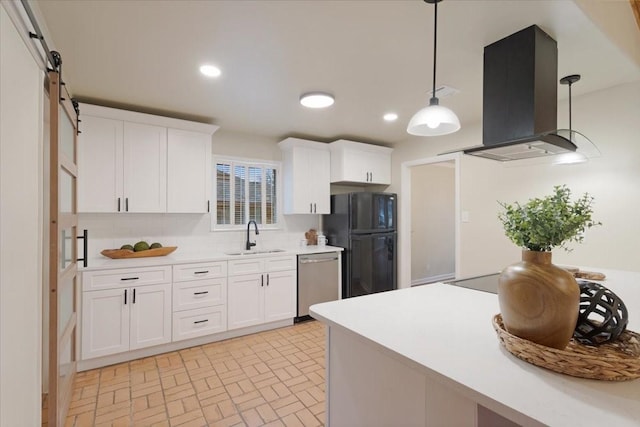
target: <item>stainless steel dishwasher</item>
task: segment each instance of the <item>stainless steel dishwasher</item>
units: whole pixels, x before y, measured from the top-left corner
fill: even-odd
[[[339,254],[336,252],[323,253],[304,255],[298,255],[298,304],[296,322],[310,319],[309,312],[309,307],[314,304],[324,302],[333,301],[339,299]]]

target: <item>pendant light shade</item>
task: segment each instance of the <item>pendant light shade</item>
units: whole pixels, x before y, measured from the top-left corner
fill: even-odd
[[[449,134],[460,130],[460,122],[456,114],[451,110],[443,106],[439,105],[439,101],[436,95],[436,64],[437,32],[437,3],[442,0],[423,0],[434,5],[434,37],[433,80],[432,97],[428,106],[423,108],[413,115],[407,127],[407,132],[412,135],[421,136],[435,136]]]
[[[415,113],[408,124],[407,133],[418,136],[434,136],[443,135],[455,132],[461,128],[460,123],[458,118],[454,112],[448,108],[437,104],[433,104],[421,109]]]

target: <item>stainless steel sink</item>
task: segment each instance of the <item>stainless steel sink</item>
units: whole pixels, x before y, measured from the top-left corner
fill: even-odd
[[[266,254],[284,252],[286,251],[283,249],[271,249],[269,250],[247,250],[235,252],[225,252],[226,255],[235,256],[253,255]]]

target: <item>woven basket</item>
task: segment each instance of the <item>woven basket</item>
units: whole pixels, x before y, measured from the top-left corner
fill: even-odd
[[[611,381],[623,381],[632,380],[640,377],[640,334],[627,330],[614,342],[603,344],[597,347],[583,345],[572,339],[565,349],[560,350],[537,344],[510,334],[504,327],[501,315],[497,314],[493,319],[493,324],[500,341],[511,354],[529,363],[560,373],[577,377]]]

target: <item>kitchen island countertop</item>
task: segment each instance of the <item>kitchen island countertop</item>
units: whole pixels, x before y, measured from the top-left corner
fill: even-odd
[[[332,330],[347,337],[342,342],[362,342],[385,356],[382,360],[392,361],[450,390],[475,404],[482,406],[519,425],[586,426],[640,426],[640,379],[624,382],[609,382],[576,378],[546,370],[517,359],[501,346],[492,325],[492,317],[499,312],[497,295],[438,283],[311,306],[311,315],[328,325],[330,356],[328,360],[328,373],[337,371],[345,361],[342,357],[349,353],[333,353],[331,337]],[[640,273],[598,269],[608,276],[602,283],[624,300],[629,312],[629,329],[640,332]],[[349,388],[354,383],[339,379],[335,385],[328,381],[328,419],[333,426],[345,425],[344,406],[332,400],[331,395],[346,396],[336,387]],[[347,412],[357,408],[358,401],[356,397]],[[347,396],[355,396],[354,390],[350,389]],[[423,425],[407,421],[408,425]],[[360,407],[357,417],[363,416]]]

